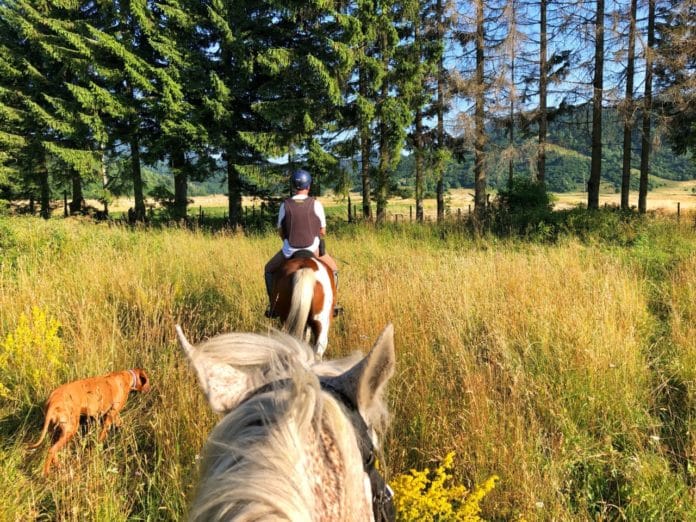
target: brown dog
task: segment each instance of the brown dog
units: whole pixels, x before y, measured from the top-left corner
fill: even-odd
[[[28,448],[36,448],[41,444],[51,424],[59,428],[61,432],[60,436],[49,450],[43,473],[47,475],[58,451],[74,436],[78,429],[81,415],[96,418],[105,417],[99,440],[103,440],[112,424],[118,426],[122,423],[118,412],[125,406],[130,390],[148,392],[150,388],[149,378],[143,369],[133,369],[76,381],[62,385],[51,393],[46,403],[44,424],[39,440]]]

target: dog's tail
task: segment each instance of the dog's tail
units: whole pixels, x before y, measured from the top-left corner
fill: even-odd
[[[47,410],[44,423],[43,428],[38,441],[32,444],[28,445],[28,449],[35,449],[41,444],[47,433],[48,429],[50,425],[53,420],[53,416]]]

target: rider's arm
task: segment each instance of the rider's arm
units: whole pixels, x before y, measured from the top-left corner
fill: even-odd
[[[282,239],[286,239],[285,236],[284,230],[282,224],[283,221],[285,216],[285,212],[284,203],[281,203],[279,210],[278,220],[277,223],[277,227],[278,233],[281,238]]]
[[[314,210],[316,214],[320,221],[321,226],[320,231],[320,237],[325,236],[326,232],[326,223],[325,212],[322,204],[317,200],[315,200]]]

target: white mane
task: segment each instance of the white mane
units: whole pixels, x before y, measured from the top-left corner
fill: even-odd
[[[190,519],[203,521],[230,520],[369,520],[371,516],[369,496],[365,495],[365,476],[353,426],[334,397],[320,388],[319,375],[338,378],[359,361],[359,357],[316,363],[314,353],[308,345],[278,331],[269,337],[252,334],[229,334],[218,336],[195,348],[187,344],[180,331],[180,339],[198,373],[201,386],[215,409],[228,412],[211,433],[205,447],[196,497],[190,509]],[[375,396],[361,411],[368,425],[382,424],[385,419],[380,387]]]

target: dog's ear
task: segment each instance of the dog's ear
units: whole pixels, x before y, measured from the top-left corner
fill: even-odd
[[[148,376],[146,372],[142,369],[138,369],[137,372],[140,390],[140,391],[145,392],[150,392],[150,381]]]

